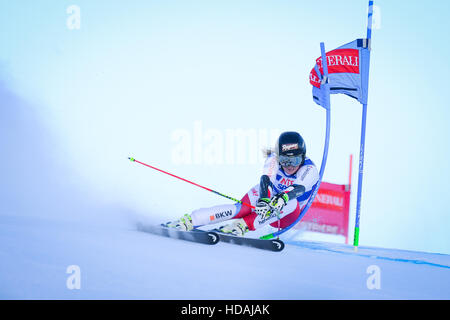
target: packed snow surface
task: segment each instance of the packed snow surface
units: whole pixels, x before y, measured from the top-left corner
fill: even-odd
[[[211,246],[162,237],[137,231],[133,221],[85,223],[60,219],[9,215],[3,215],[0,221],[0,299],[208,299],[364,299],[450,299],[450,255],[367,247],[360,247],[356,253],[351,245],[305,241],[288,241],[285,250],[278,253],[224,243]],[[77,271],[79,289],[69,287],[75,273],[74,265]]]

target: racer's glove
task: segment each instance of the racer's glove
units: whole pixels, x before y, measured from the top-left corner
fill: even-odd
[[[280,212],[287,203],[289,201],[289,197],[286,193],[282,192],[272,197],[269,204],[271,208]]]
[[[255,212],[260,216],[264,218],[268,217],[272,213],[272,209],[270,205],[270,202],[271,200],[267,198],[260,198],[257,202],[256,206],[255,207]]]

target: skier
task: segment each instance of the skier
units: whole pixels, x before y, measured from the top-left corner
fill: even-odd
[[[280,135],[275,147],[275,151],[268,150],[263,173],[259,184],[255,186],[242,198],[241,202],[255,206],[254,210],[250,207],[239,203],[222,205],[195,210],[190,215],[186,214],[177,221],[165,223],[166,226],[188,231],[203,225],[220,223],[229,220],[233,220],[229,223],[218,228],[220,232],[241,236],[250,230],[253,231],[269,224],[273,227],[285,228],[295,221],[311,195],[312,190],[319,180],[319,174],[315,165],[306,155],[306,148],[304,140],[298,132],[285,132]]]

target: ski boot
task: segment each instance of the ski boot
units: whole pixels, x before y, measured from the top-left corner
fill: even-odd
[[[183,231],[190,231],[194,229],[194,225],[193,225],[191,216],[188,214],[186,214],[178,220],[173,222],[169,222],[164,225],[167,227],[172,228],[176,228]]]
[[[249,231],[249,229],[247,225],[243,219],[241,218],[242,219],[235,220],[231,223],[227,225],[219,227],[218,230],[223,233],[227,234],[231,234],[237,236],[244,236],[245,233]]]

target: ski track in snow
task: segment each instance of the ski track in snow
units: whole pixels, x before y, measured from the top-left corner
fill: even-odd
[[[7,299],[193,299],[248,299],[252,300],[277,299],[450,299],[450,255],[378,248],[362,247],[355,253],[352,246],[331,243],[286,241],[286,248],[280,253],[223,243],[211,246],[157,236],[137,231],[132,223],[109,223],[72,221],[59,219],[4,215],[0,221],[0,299]],[[66,283],[69,276],[66,269],[72,264],[80,267],[81,289],[68,290]],[[370,276],[366,269],[374,264],[380,271],[380,289],[368,289],[367,282]]]

